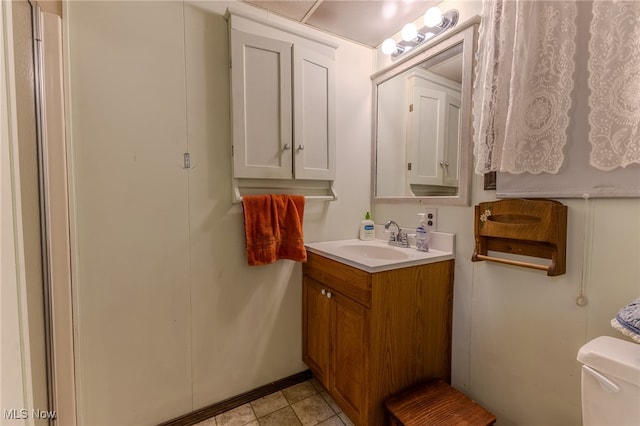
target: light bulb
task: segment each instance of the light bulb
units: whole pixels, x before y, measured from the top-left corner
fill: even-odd
[[[397,52],[397,45],[395,41],[391,38],[389,38],[383,41],[381,48],[383,53],[387,55],[390,55]]]
[[[418,31],[416,25],[412,23],[408,23],[402,28],[401,35],[404,41],[411,41],[418,37]]]
[[[431,7],[433,8],[428,9],[425,14],[423,20],[425,26],[430,27],[434,27],[439,26],[442,22],[442,13],[439,8],[435,7]]]

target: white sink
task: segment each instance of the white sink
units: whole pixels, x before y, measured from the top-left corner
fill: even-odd
[[[331,241],[312,243],[307,243],[306,247],[308,251],[330,258],[368,272],[377,272],[430,263],[446,260],[454,259],[455,243],[455,234],[432,232],[430,236],[430,250],[426,252],[417,251],[415,247],[403,248],[389,245],[387,241],[378,239],[371,241],[363,241],[356,239]]]
[[[373,259],[390,260],[408,259],[409,255],[405,252],[393,248],[389,246],[382,246],[367,244],[345,244],[347,245],[338,246],[336,250],[338,254],[342,254],[346,256],[352,255],[355,256],[361,256]]]

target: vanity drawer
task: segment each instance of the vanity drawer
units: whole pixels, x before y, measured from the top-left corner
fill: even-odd
[[[372,279],[369,273],[322,256],[311,252],[307,252],[307,261],[303,266],[303,273],[311,277],[320,282],[329,284],[334,290],[362,304],[369,308],[371,304],[371,285]]]

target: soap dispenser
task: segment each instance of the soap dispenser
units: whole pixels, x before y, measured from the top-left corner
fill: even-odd
[[[418,215],[420,218],[418,227],[416,229],[416,249],[419,251],[429,251],[428,238],[428,232],[426,226],[426,221],[425,217],[426,213],[419,213]]]
[[[360,234],[359,236],[360,240],[367,241],[373,240],[375,237],[375,228],[373,220],[371,220],[370,212],[366,212],[365,220],[361,221],[360,230]]]

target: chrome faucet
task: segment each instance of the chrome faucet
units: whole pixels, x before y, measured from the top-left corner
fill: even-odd
[[[409,247],[408,237],[405,231],[403,231],[395,221],[389,220],[385,225],[385,230],[389,230],[392,225],[396,227],[397,232],[392,231],[391,229],[388,244],[393,246],[404,247],[406,248]]]

